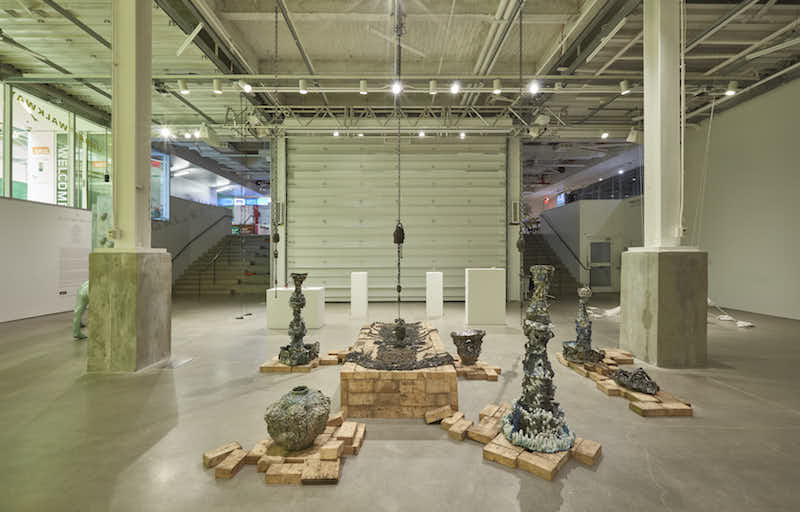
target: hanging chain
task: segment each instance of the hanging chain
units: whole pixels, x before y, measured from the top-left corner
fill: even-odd
[[[399,93],[394,95],[394,108],[397,121],[396,147],[397,151],[397,221],[393,237],[395,243],[397,247],[397,280],[396,285],[397,299],[397,319],[401,318],[400,311],[402,286],[401,285],[401,270],[402,248],[404,241],[404,229],[401,220],[401,122],[399,104]],[[397,2],[395,12],[395,29],[397,40],[397,46],[395,50],[395,67],[398,83],[402,85],[402,53],[400,44],[400,40],[403,34],[404,27],[400,5],[400,0],[394,0]]]

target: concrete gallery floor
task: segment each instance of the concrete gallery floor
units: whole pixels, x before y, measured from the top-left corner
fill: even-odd
[[[148,370],[135,375],[85,375],[86,344],[70,339],[70,313],[0,324],[0,434],[2,510],[137,510],[351,510],[539,510],[798,510],[797,461],[800,456],[800,377],[800,322],[736,312],[741,319],[753,321],[757,327],[747,330],[709,319],[709,367],[701,370],[667,370],[645,367],[663,388],[693,402],[694,418],[641,418],[627,409],[627,400],[602,395],[591,382],[554,362],[558,398],[576,434],[602,442],[604,455],[597,466],[588,469],[571,460],[552,483],[482,460],[481,444],[451,441],[443,430],[416,420],[369,420],[362,453],[345,461],[338,486],[267,486],[253,466],[246,467],[232,480],[218,480],[201,465],[201,452],[234,439],[248,447],[265,436],[264,407],[299,383],[319,388],[332,397],[332,410],[339,410],[339,367],[323,367],[310,374],[258,374],[258,364],[272,357],[287,339],[285,332],[266,330],[264,303],[247,304],[252,317],[236,320],[243,307],[234,298],[223,301],[175,300],[173,315],[173,358],[177,368]],[[482,359],[504,369],[498,382],[459,381],[460,407],[472,420],[486,403],[515,399],[520,392],[522,344],[518,303],[507,307],[507,327],[488,328]],[[354,340],[360,324],[349,320],[347,304],[327,304],[327,325],[307,337],[319,340],[324,351],[344,348]],[[557,335],[550,345],[551,360],[560,342],[574,336],[574,301],[554,303],[553,316]],[[448,333],[463,324],[463,303],[447,303],[445,319],[435,322],[447,347],[454,351]],[[597,346],[617,346],[618,324],[610,318],[594,320],[594,340]],[[370,304],[370,319],[393,320],[393,304]],[[404,304],[403,317],[412,320],[423,318],[424,304]],[[593,305],[615,307],[617,296],[598,296]]]

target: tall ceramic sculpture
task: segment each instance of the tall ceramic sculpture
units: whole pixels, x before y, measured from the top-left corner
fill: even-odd
[[[587,311],[587,305],[592,293],[591,289],[587,287],[583,287],[578,290],[579,301],[575,323],[576,329],[576,340],[563,342],[563,354],[566,359],[572,362],[579,363],[595,363],[601,361],[604,357],[604,353],[599,351],[593,350],[591,344],[592,324]]]
[[[551,453],[570,449],[574,443],[575,436],[566,424],[563,411],[554,399],[555,387],[552,380],[554,374],[546,352],[547,343],[554,335],[551,327],[547,293],[554,268],[548,265],[536,265],[530,268],[535,284],[535,288],[531,302],[527,310],[523,329],[528,339],[523,364],[524,374],[522,386],[522,396],[514,402],[511,412],[503,417],[503,433],[511,443],[531,451]]]
[[[289,302],[292,309],[293,316],[289,326],[288,332],[291,339],[289,345],[281,347],[279,355],[279,361],[284,364],[292,366],[304,365],[309,363],[318,357],[319,351],[319,342],[304,344],[303,339],[306,333],[306,327],[301,315],[301,310],[306,304],[306,300],[302,292],[302,283],[307,278],[307,273],[292,273],[290,277],[294,280],[295,287],[294,291],[290,297]]]

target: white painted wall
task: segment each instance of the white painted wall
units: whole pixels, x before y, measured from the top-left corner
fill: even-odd
[[[800,117],[800,80],[796,80],[713,116],[704,200],[700,202],[708,124],[707,120],[694,129],[687,129],[685,154],[686,222],[688,229],[684,244],[698,246],[709,253],[709,298],[722,306],[800,320],[800,230],[797,225],[800,220],[800,137],[797,124]]]
[[[573,202],[558,208],[543,211],[540,215],[542,219],[540,226],[544,239],[559,257],[570,273],[575,279],[580,281],[581,277],[579,264],[571,254],[580,255],[580,202]]]
[[[19,200],[0,198],[0,322],[73,310],[76,291],[80,285],[88,279],[88,255],[91,250],[91,211],[81,210]],[[67,337],[72,324],[65,324],[64,329]]]
[[[198,203],[213,205],[217,205],[217,194],[216,189],[210,186],[206,183],[200,182],[180,176],[172,176],[170,184],[170,194],[175,197]]]
[[[173,282],[179,278],[190,264],[225,236],[231,234],[231,210],[227,208],[197,203],[174,197],[171,197],[169,222],[152,221],[151,246],[159,248],[166,248],[173,258]],[[196,240],[178,256],[178,252],[190,241],[220,218],[224,218]]]

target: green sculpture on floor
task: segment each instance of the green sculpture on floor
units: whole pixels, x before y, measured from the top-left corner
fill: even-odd
[[[82,340],[88,337],[81,332],[82,323],[82,318],[84,313],[88,307],[89,295],[89,282],[87,281],[81,285],[77,292],[73,320],[73,338],[76,340]]]

